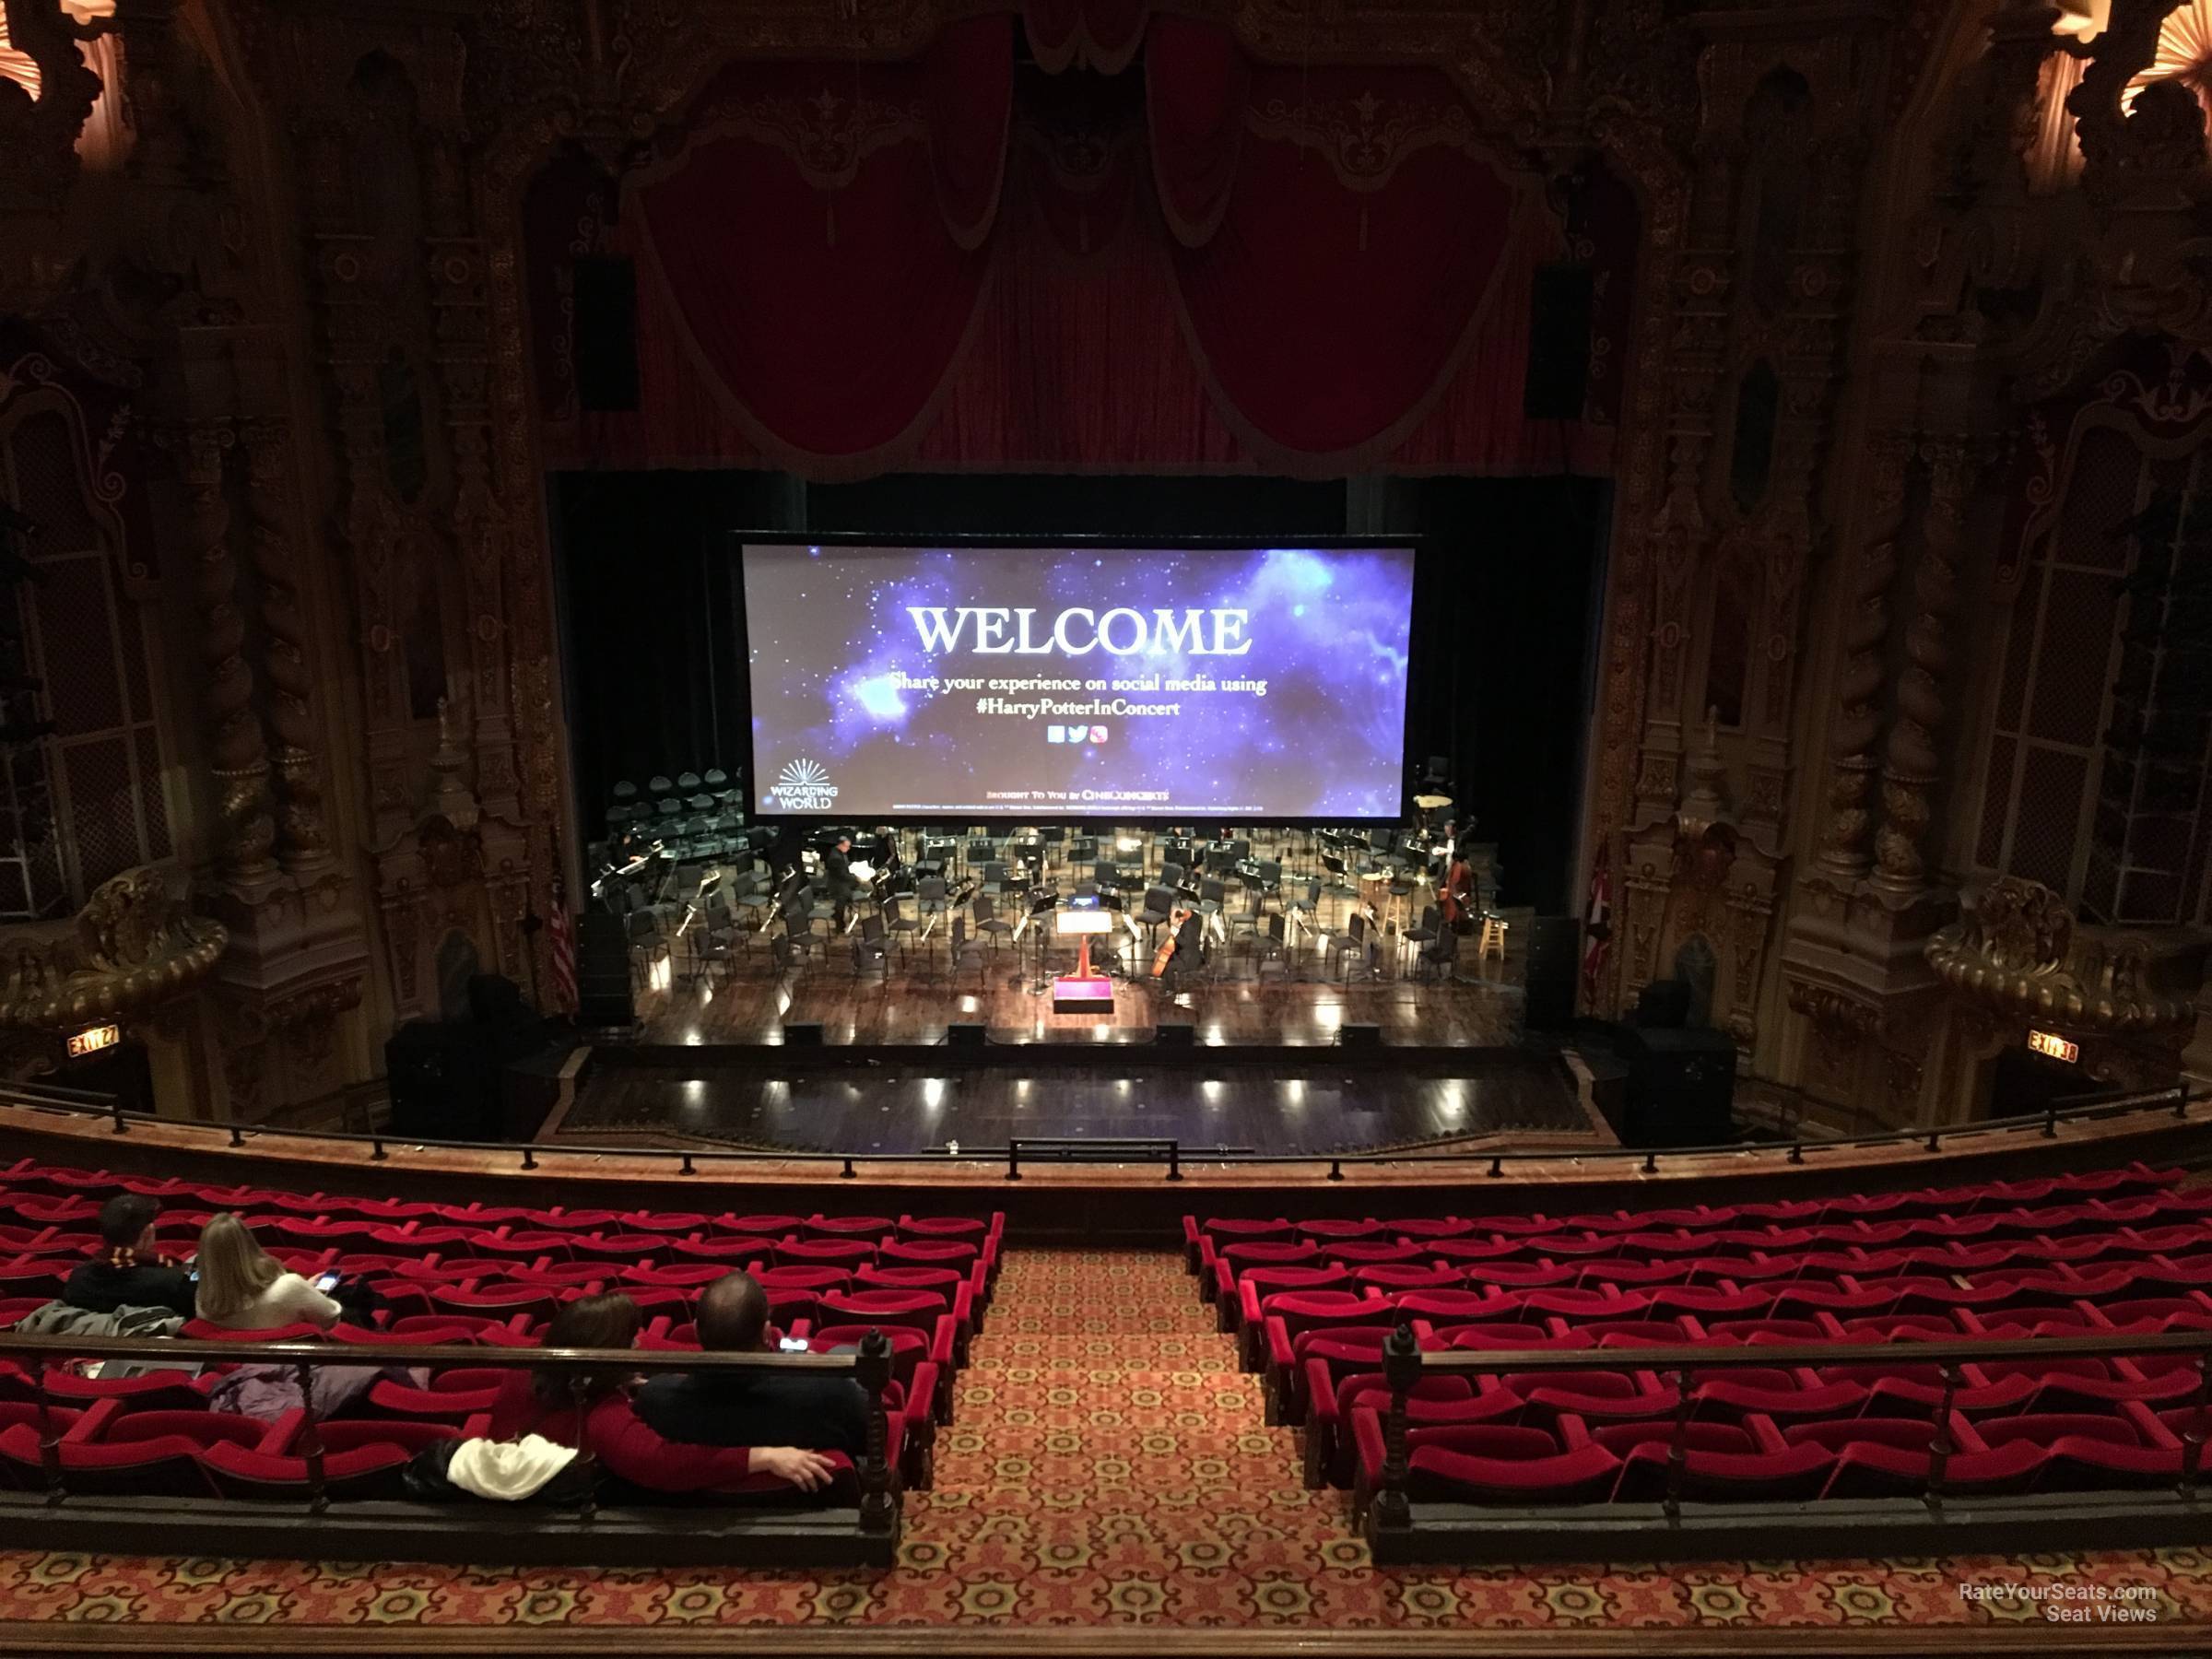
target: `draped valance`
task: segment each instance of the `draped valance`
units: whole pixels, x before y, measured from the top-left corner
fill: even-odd
[[[1219,26],[1147,12],[1141,0],[1033,0],[1019,17],[1034,64],[1016,68],[1014,13],[963,19],[910,63],[743,63],[722,71],[646,163],[610,182],[574,163],[549,171],[529,206],[547,449],[558,465],[776,465],[821,479],[910,466],[1167,469],[1256,465],[1308,476],[1382,469],[1506,472],[1605,466],[1636,225],[1627,192],[1606,187],[1579,241],[1544,203],[1539,180],[1501,161],[1449,76],[1425,68],[1259,65]],[[639,409],[583,412],[568,378],[560,265],[586,247],[636,260]],[[1531,423],[1521,414],[1535,270],[1570,258],[1590,266],[1597,292],[1591,392],[1583,421]]]

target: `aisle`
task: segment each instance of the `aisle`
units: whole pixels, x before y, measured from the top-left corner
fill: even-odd
[[[1471,1630],[1526,1630],[1532,1652],[1602,1640],[1623,1625],[1685,1633],[1672,1652],[1765,1651],[1776,1626],[1889,1628],[1911,1620],[1921,1650],[1977,1640],[1962,1628],[2033,1616],[2032,1603],[1966,1597],[1961,1585],[2064,1581],[2156,1586],[2159,1624],[2147,1635],[2184,1648],[2212,1629],[2212,1557],[2190,1550],[2040,1556],[2030,1564],[1997,1559],[1897,1559],[1819,1564],[1726,1562],[1669,1570],[1594,1566],[1382,1572],[1372,1570],[1337,1493],[1303,1490],[1293,1432],[1264,1426],[1257,1380],[1242,1375],[1175,1253],[1015,1249],[959,1391],[956,1422],[941,1435],[935,1490],[910,1495],[900,1564],[887,1572],[517,1570],[0,1552],[0,1653],[41,1646],[40,1620],[133,1623],[138,1641],[227,1647],[223,1625],[289,1625],[323,1653],[454,1650],[473,1626],[504,1651],[543,1652],[541,1626],[565,1626],[564,1653],[635,1653],[727,1646],[716,1625],[784,1626],[804,1652],[865,1652],[875,1633],[914,1652],[912,1626],[968,1625],[949,1647],[1025,1654],[1046,1651],[1038,1625],[1125,1627],[1129,1653],[1164,1653],[1171,1627],[1273,1628],[1256,1652],[1329,1630],[1393,1630],[1394,1651],[1464,1652]],[[745,1638],[753,1652],[780,1651],[765,1629]],[[193,1638],[162,1637],[166,1624],[199,1624]],[[406,1626],[442,1627],[418,1649]]]

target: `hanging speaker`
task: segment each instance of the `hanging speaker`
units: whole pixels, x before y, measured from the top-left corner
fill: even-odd
[[[1524,417],[1539,420],[1580,420],[1587,393],[1594,296],[1593,272],[1581,263],[1555,263],[1537,267],[1532,279],[1528,346],[1524,391]]]
[[[578,401],[583,410],[596,412],[629,412],[640,407],[640,380],[637,348],[637,300],[635,264],[626,257],[580,256],[574,262],[572,350]]]

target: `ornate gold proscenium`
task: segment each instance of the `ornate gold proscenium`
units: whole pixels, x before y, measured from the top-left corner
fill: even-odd
[[[2007,876],[1992,883],[1959,921],[1937,932],[1925,946],[1925,957],[1939,978],[1951,988],[2010,1013],[2045,1017],[2070,1030],[2143,1031],[2189,1023],[2195,1017],[2192,998],[2154,985],[2158,967],[2150,938],[2123,931],[2082,928],[2062,898],[2042,884]]]
[[[110,1018],[135,1018],[201,983],[213,972],[228,943],[228,932],[218,922],[188,913],[159,871],[144,867],[124,872],[97,888],[74,923],[13,930],[0,939],[0,1028],[54,1031]]]

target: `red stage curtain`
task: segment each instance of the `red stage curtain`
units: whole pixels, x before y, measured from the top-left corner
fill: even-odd
[[[1163,16],[1150,20],[1144,76],[1014,75],[1008,14],[957,26],[924,61],[904,65],[744,65],[725,75],[657,165],[630,182],[628,210],[611,229],[575,223],[577,182],[561,180],[532,218],[533,260],[559,260],[591,241],[640,258],[638,411],[582,414],[545,383],[546,450],[556,465],[775,465],[823,479],[900,467],[1152,470],[1265,468],[1312,477],[1371,469],[1480,474],[1606,469],[1637,230],[1632,197],[1599,191],[1572,247],[1527,176],[1510,181],[1490,160],[1450,81],[1427,70],[1254,67],[1222,29]],[[1587,418],[1527,423],[1521,412],[1531,277],[1542,263],[1584,259],[1599,272],[1599,326]],[[533,312],[559,327],[561,293],[533,272]]]
[[[1106,75],[1117,74],[1129,65],[1145,36],[1150,0],[1022,0],[1021,7],[1031,56],[1041,69],[1053,75],[1078,65]]]
[[[1253,68],[1241,100],[1235,76],[1223,74],[1226,29],[1166,18],[1154,21],[1146,59],[1154,157],[1169,222],[1177,232],[1172,256],[1194,343],[1254,450],[1277,449],[1354,467],[1377,461],[1415,426],[1458,364],[1483,311],[1523,201],[1489,161],[1457,91],[1440,73],[1419,69]],[[1245,128],[1230,172],[1228,124]],[[1231,100],[1218,118],[1207,118],[1208,99]]]
[[[1010,19],[982,18],[952,26],[920,65],[745,65],[728,73],[704,100],[687,145],[630,182],[644,250],[704,371],[727,393],[736,422],[771,455],[815,476],[874,469],[874,456],[907,437],[937,394],[973,319],[988,270],[986,242],[1003,170],[1011,87]]]

